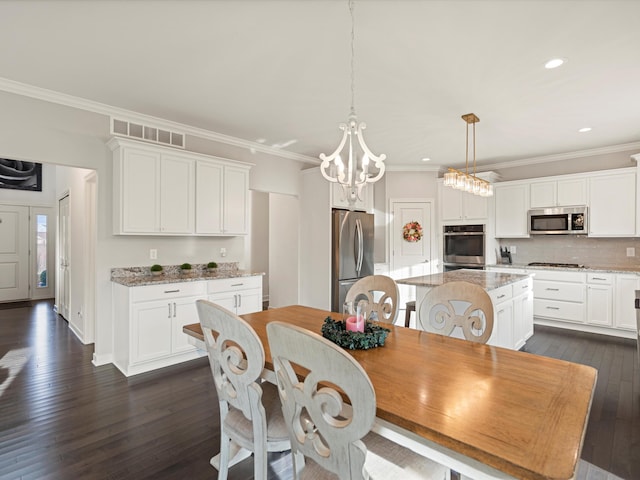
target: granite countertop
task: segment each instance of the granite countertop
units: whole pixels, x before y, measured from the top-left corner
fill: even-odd
[[[209,271],[201,265],[194,265],[194,268],[188,273],[181,273],[179,266],[166,266],[161,275],[155,276],[151,274],[149,267],[137,267],[113,268],[111,272],[111,281],[118,284],[129,287],[186,282],[190,282],[211,280],[246,277],[260,275],[264,275],[264,272],[254,272],[238,269],[236,262],[230,262],[213,271]]]
[[[448,272],[396,280],[398,284],[413,285],[419,287],[432,287],[455,281],[465,281],[479,285],[486,290],[489,291],[526,279],[531,275],[523,274],[515,274],[469,269],[461,269]]]
[[[598,272],[607,273],[634,273],[640,275],[640,266],[580,266],[579,268],[558,266],[531,266],[527,264],[516,264],[497,264],[487,265],[487,267],[510,268],[532,270],[547,270],[570,271]]]

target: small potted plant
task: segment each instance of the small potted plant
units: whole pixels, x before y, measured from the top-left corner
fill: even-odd
[[[218,265],[217,263],[212,261],[212,262],[207,263],[207,270],[210,272],[215,272],[218,267]]]
[[[192,265],[189,263],[182,263],[184,264],[180,265],[180,269],[181,273],[186,274],[191,273]]]
[[[158,264],[155,264],[150,267],[151,275],[156,276],[158,276],[162,274],[163,272],[163,268],[162,266]]]

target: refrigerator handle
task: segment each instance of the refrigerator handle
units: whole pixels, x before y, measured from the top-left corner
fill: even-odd
[[[358,249],[357,256],[356,272],[359,278],[362,266],[363,258],[363,234],[361,220],[356,218],[356,232]]]

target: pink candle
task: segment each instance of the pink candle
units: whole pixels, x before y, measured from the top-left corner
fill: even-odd
[[[359,332],[364,332],[364,324],[365,326],[364,318],[361,314],[357,316],[349,316],[346,320],[345,325],[346,331]]]

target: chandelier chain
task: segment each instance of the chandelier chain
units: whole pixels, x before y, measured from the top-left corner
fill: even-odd
[[[355,117],[355,50],[354,46],[355,42],[355,29],[354,6],[354,0],[349,0],[349,7],[351,19],[351,85],[351,115]]]

